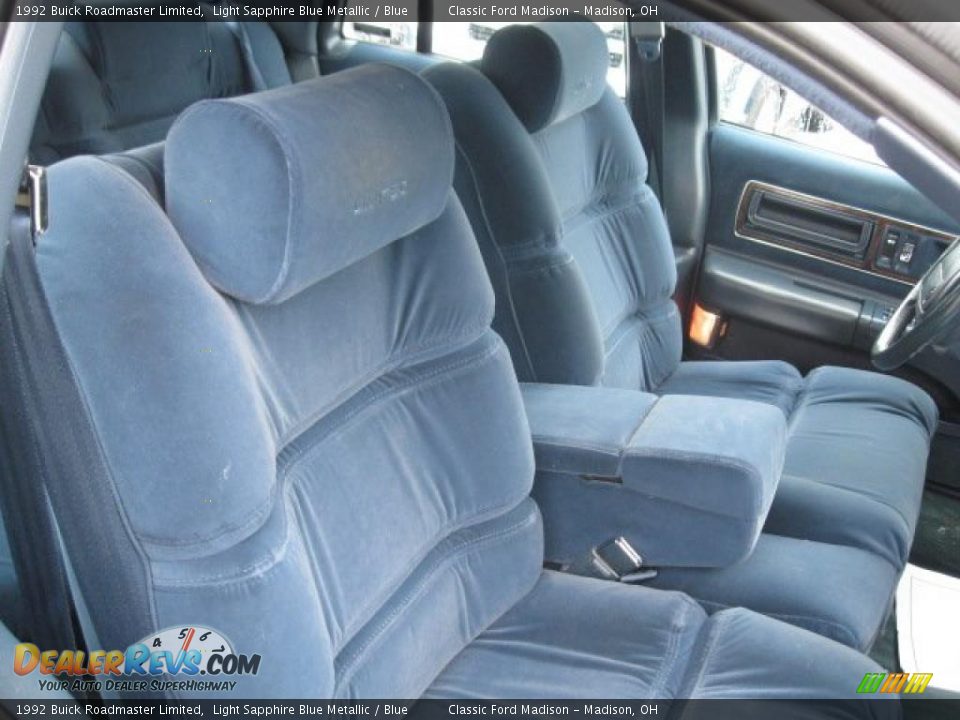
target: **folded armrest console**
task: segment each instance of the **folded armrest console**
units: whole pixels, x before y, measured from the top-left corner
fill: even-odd
[[[538,471],[534,492],[544,517],[547,560],[572,563],[600,544],[621,535],[627,538],[649,566],[723,567],[749,556],[762,528],[783,467],[786,436],[786,422],[778,408],[752,401],[677,395],[660,397],[641,392],[593,387],[527,384],[522,389],[533,436]]]

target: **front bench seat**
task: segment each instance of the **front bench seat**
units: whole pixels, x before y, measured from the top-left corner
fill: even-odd
[[[166,211],[136,179],[110,161],[74,157],[49,169],[51,227],[34,248],[25,237],[10,246],[4,269],[0,335],[12,355],[3,372],[23,371],[1,409],[13,447],[38,447],[41,455],[16,455],[16,470],[45,483],[89,618],[87,630],[104,647],[122,647],[160,628],[187,623],[211,626],[228,636],[237,651],[262,655],[259,675],[239,677],[234,697],[416,697],[422,694],[503,693],[527,676],[528,697],[542,691],[557,695],[851,697],[861,677],[880,668],[849,648],[743,610],[705,617],[699,607],[681,595],[544,573],[540,514],[530,498],[534,460],[522,403],[506,347],[490,328],[494,300],[469,223],[451,189],[455,147],[444,105],[423,80],[400,68],[373,65],[257,95],[198,103],[182,115],[169,135],[165,161]],[[290,650],[291,638],[310,651],[310,663]],[[31,423],[11,423],[11,406],[29,415]],[[583,670],[592,683],[558,683]],[[849,705],[852,717],[869,708]]]
[[[870,550],[900,571],[907,561],[918,517],[929,445],[937,420],[936,406],[924,391],[895,377],[827,366],[804,377],[784,362],[681,362],[683,328],[673,294],[677,273],[668,230],[657,198],[646,184],[647,160],[624,103],[607,86],[608,51],[603,33],[589,21],[507,26],[491,36],[477,71],[465,66],[438,66],[424,72],[443,94],[451,110],[460,150],[457,189],[477,234],[498,299],[494,328],[505,338],[521,381],[609,386],[665,394],[689,394],[757,400],[778,406],[789,419],[790,435],[785,471],[765,529],[771,533]],[[483,75],[499,92],[484,89]],[[497,111],[504,101],[513,112]]]

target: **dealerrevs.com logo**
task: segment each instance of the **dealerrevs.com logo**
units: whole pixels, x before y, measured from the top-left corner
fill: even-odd
[[[136,692],[157,691],[232,691],[237,683],[232,677],[258,674],[261,658],[259,654],[246,655],[234,652],[232,645],[220,632],[200,626],[176,626],[146,637],[123,650],[51,650],[41,651],[35,644],[23,643],[16,645],[13,671],[19,675],[39,674],[40,690]]]

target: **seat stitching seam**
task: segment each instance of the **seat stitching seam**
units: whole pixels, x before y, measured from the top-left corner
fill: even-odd
[[[407,592],[407,598],[389,612],[371,631],[371,636],[355,650],[350,652],[340,664],[343,668],[337,680],[338,686],[352,678],[358,664],[370,649],[376,645],[383,636],[384,632],[401,613],[420,598],[425,588],[437,577],[439,572],[477,548],[492,544],[509,536],[529,525],[531,520],[529,516],[508,527],[486,536],[465,541],[458,547],[453,548],[452,552],[436,560],[431,567],[425,569],[425,575]]]
[[[897,515],[909,529],[910,524],[905,516],[900,509],[885,500],[882,496],[859,489],[850,488],[823,478],[819,478],[815,479],[801,476],[791,473],[783,473],[780,479],[787,479],[804,482],[814,485],[821,485],[825,486],[870,500],[889,509]]]
[[[629,332],[629,329],[624,329],[610,346],[605,346],[604,351],[605,358],[610,358],[623,343],[632,338],[642,342],[642,339],[657,335],[657,328],[653,327],[652,323],[645,323],[640,330],[638,337]],[[618,331],[622,327],[634,319],[641,321],[648,320],[656,321],[668,318],[675,313],[669,312],[659,316],[650,316],[635,312],[631,312],[615,324],[612,332],[607,337]]]
[[[366,413],[382,400],[402,397],[414,390],[419,391],[428,389],[451,378],[441,376],[455,374],[472,369],[483,364],[499,353],[502,347],[502,341],[493,343],[480,354],[459,359],[436,368],[418,377],[400,383],[394,387],[384,389],[367,399],[357,407],[349,411],[333,429],[320,440],[302,449],[284,464],[283,471],[284,477],[301,462],[310,459],[319,447],[332,439],[339,437],[357,421],[358,417]]]
[[[519,318],[510,285],[509,266],[505,254],[497,240],[488,216],[482,194],[478,191],[479,185],[475,168],[469,156],[463,149],[459,141],[455,141],[456,148],[465,163],[474,187],[473,195],[479,205],[482,218],[495,251],[500,258],[506,278],[505,286],[510,314],[522,348],[527,365],[533,379],[537,380],[537,374],[532,362],[525,338],[520,325]]]
[[[665,309],[650,313],[650,306],[644,308],[632,309],[623,313],[608,323],[601,331],[605,341],[617,334],[618,336],[613,344],[605,347],[605,356],[609,357],[622,343],[626,339],[630,337],[629,326],[634,319],[642,323],[641,335],[645,336],[656,334],[657,330],[653,325],[662,320],[666,320],[679,315],[674,302],[667,298],[656,302],[656,305],[664,305]]]
[[[713,619],[713,627],[708,630],[709,634],[701,654],[701,664],[695,677],[695,681],[692,689],[690,695],[694,696],[701,687],[704,678],[708,670],[714,648],[719,638],[722,629],[728,623],[727,616],[721,615]]]
[[[663,664],[654,684],[655,697],[659,697],[666,685],[668,677],[671,677],[679,657],[678,651],[680,642],[680,636],[684,625],[678,621],[687,615],[692,608],[684,601],[679,604],[671,620],[671,634],[666,655],[666,660]]]
[[[548,445],[552,447],[569,447],[575,449],[589,450],[619,457],[622,451],[622,447],[615,445],[608,445],[600,443],[593,443],[582,441],[569,439],[561,436],[556,436],[537,434],[533,434],[532,437],[534,444]]]
[[[771,611],[762,611],[763,615],[775,617],[793,624],[797,621],[805,621],[818,626],[832,628],[848,639],[850,647],[857,647],[857,639],[848,627],[838,621],[832,620],[820,616],[769,610]],[[683,591],[701,604],[722,610],[742,607],[717,601],[710,600],[691,593],[688,589]]]

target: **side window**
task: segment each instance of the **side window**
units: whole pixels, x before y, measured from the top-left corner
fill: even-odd
[[[479,59],[490,36],[498,29],[512,23],[500,22],[437,22],[432,27],[432,53],[463,61],[471,61]],[[598,22],[597,25],[606,33],[609,52],[610,64],[607,81],[621,98],[626,96],[626,64],[624,42],[624,22]]]
[[[834,120],[792,90],[727,52],[714,47],[719,120],[800,143],[812,147],[876,164],[883,164],[870,145],[851,133]]]
[[[343,36],[347,39],[355,40],[389,46],[404,50],[415,51],[417,46],[418,22],[378,22],[374,21],[350,22],[345,21],[342,25]]]

